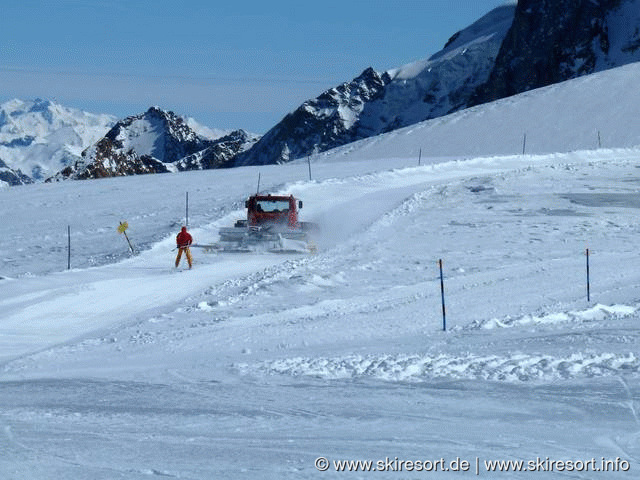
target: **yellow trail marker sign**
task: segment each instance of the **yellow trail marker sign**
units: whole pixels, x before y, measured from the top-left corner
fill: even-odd
[[[120,223],[117,229],[118,232],[124,235],[128,243],[130,250],[132,254],[134,253],[134,249],[126,233],[126,231],[128,228],[128,224],[125,220],[125,222],[120,222]]]

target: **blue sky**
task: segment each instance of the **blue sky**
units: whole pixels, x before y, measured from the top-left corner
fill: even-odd
[[[140,113],[153,104],[193,118],[212,128],[241,128],[262,134],[305,100],[316,96],[326,89],[352,79],[369,66],[382,71],[427,57],[440,50],[449,37],[494,8],[507,2],[503,0],[351,0],[314,2],[281,0],[266,1],[154,0],[3,0],[0,30],[0,103],[12,98],[31,99],[38,97],[52,99],[62,104],[98,113],[110,113],[120,117]]]

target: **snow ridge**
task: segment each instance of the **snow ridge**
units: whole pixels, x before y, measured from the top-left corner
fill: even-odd
[[[431,355],[427,354],[367,355],[352,355],[334,358],[314,357],[309,358],[299,357],[270,361],[255,365],[239,364],[235,367],[242,375],[259,374],[315,377],[330,380],[361,379],[373,379],[396,382],[426,382],[436,380],[483,380],[505,382],[550,382],[561,380],[619,375],[621,371],[632,375],[640,374],[640,361],[633,352],[627,353],[609,353],[589,354],[577,353],[566,356],[519,354],[504,356],[495,355],[481,356],[470,354],[459,356],[444,354]]]
[[[571,322],[580,322],[610,319],[612,318],[616,319],[628,317],[635,314],[639,307],[620,305],[614,305],[610,306],[598,304],[584,311],[573,311],[557,313],[553,313],[539,316],[533,315],[526,315],[521,317],[513,318],[509,317],[502,319],[493,318],[485,321],[477,321],[470,325],[471,329],[479,328],[489,330],[496,328],[509,328],[525,326],[543,325],[547,325]]]

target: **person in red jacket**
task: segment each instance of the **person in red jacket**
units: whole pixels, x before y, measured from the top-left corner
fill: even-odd
[[[180,233],[177,235],[176,240],[178,251],[175,263],[176,268],[178,267],[183,251],[185,252],[188,264],[190,269],[192,268],[192,258],[189,247],[192,243],[193,240],[191,235],[187,231],[186,227],[183,226]]]

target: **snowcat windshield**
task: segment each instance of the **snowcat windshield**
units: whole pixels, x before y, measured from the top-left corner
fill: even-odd
[[[281,212],[289,210],[289,201],[277,200],[259,200],[256,205],[256,210],[259,212]]]

